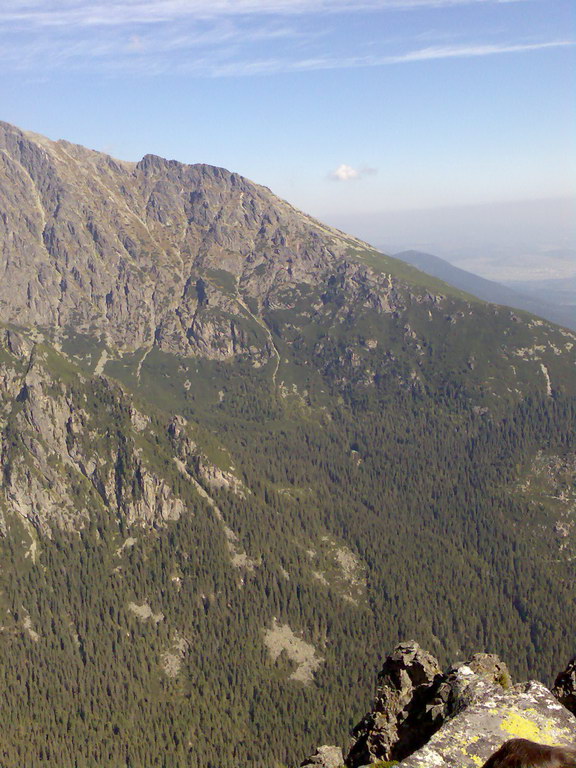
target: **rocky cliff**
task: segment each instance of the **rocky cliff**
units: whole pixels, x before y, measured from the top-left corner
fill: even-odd
[[[0,243],[3,277],[0,286],[0,315],[4,321],[44,327],[57,338],[68,330],[99,336],[114,348],[125,352],[156,343],[162,350],[224,359],[243,352],[257,359],[272,356],[267,331],[254,322],[251,334],[244,327],[253,314],[243,301],[253,299],[257,305],[282,306],[285,288],[300,283],[313,286],[337,261],[352,287],[356,273],[343,259],[350,249],[366,246],[303,215],[262,187],[220,168],[203,165],[188,166],[149,155],[137,163],[124,163],[63,141],[53,142],[0,122]]]
[[[51,347],[35,342],[13,330],[6,330],[0,338],[0,411],[3,428],[0,434],[0,465],[4,471],[0,494],[0,530],[7,533],[7,518],[20,517],[28,527],[33,550],[38,546],[37,534],[51,536],[54,526],[71,531],[82,529],[92,515],[103,512],[123,519],[126,523],[154,527],[179,519],[199,492],[207,496],[199,481],[209,488],[232,487],[241,494],[237,478],[210,463],[189,435],[186,421],[178,415],[169,420],[159,412],[146,407],[146,413],[139,411],[122,387],[107,377],[86,377],[81,370]]]
[[[266,189],[224,169],[203,165],[186,165],[147,154],[139,163],[127,163],[64,141],[56,142],[0,122],[0,321],[38,329],[65,351],[94,345],[92,369],[105,370],[107,360],[136,353],[136,372],[152,348],[179,355],[221,360],[245,359],[258,366],[272,360],[274,372],[281,368],[280,341],[292,346],[302,339],[301,326],[313,323],[325,328],[370,316],[369,326],[383,314],[399,319],[400,339],[418,358],[429,343],[430,321],[435,315],[467,336],[482,305],[394,259],[385,259],[365,243],[326,226],[290,206]],[[506,348],[496,351],[523,390],[527,370],[546,391],[567,386],[557,372],[559,359],[574,355],[574,334],[560,334],[527,318],[507,311],[501,317],[508,325]],[[349,343],[339,358],[339,365],[370,369],[381,339],[368,328],[360,349]],[[471,371],[484,365],[472,348],[461,362]],[[326,345],[321,340],[311,352],[322,355]]]
[[[576,656],[569,663],[567,667],[556,678],[552,691],[555,697],[570,711],[576,716]]]
[[[508,739],[518,737],[553,746],[573,746],[576,742],[576,718],[560,701],[566,698],[574,663],[572,659],[566,671],[560,674],[553,694],[537,681],[514,684],[506,666],[497,656],[481,653],[442,672],[436,659],[415,642],[401,644],[386,659],[378,678],[377,694],[372,709],[352,732],[353,742],[343,763],[349,768],[396,765],[403,768],[474,768],[481,765]],[[325,746],[301,766],[331,766],[337,764],[338,748]]]

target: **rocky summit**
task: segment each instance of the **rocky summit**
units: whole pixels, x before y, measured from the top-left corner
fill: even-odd
[[[560,658],[573,656],[576,432],[576,334],[531,315],[476,299],[298,211],[268,190],[226,170],[148,156],[130,164],[63,141],[55,141],[0,123],[0,654],[2,677],[0,764],[8,768],[30,765],[118,768],[169,765],[173,768],[266,768],[294,765],[322,739],[342,745],[353,728],[352,761],[408,759],[434,740],[439,722],[458,722],[465,672],[441,672],[451,658],[470,658],[466,669],[498,686],[508,673],[486,650],[508,659],[511,675],[552,682]],[[435,655],[403,647],[385,663],[373,712],[361,721],[370,699],[375,650],[413,636]],[[570,672],[556,684],[559,698],[571,707]],[[339,761],[338,750],[316,751],[310,765]]]

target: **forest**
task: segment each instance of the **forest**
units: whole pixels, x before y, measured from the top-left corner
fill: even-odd
[[[149,431],[136,437],[129,426],[132,398],[144,408],[143,389],[133,395],[95,379],[67,376],[67,394],[101,425],[95,450],[114,455],[115,504],[77,484],[78,502],[89,505],[89,520],[77,531],[53,527],[33,559],[28,548],[29,533],[16,515],[7,515],[9,534],[1,538],[1,716],[0,763],[5,768],[27,765],[91,768],[158,766],[203,768],[293,766],[319,742],[342,743],[369,703],[380,658],[399,641],[413,638],[446,663],[481,649],[500,654],[518,679],[534,676],[548,682],[574,651],[573,562],[551,522],[555,513],[544,493],[527,483],[537,456],[567,457],[574,454],[575,401],[568,395],[531,394],[503,408],[479,408],[465,388],[453,384],[406,387],[400,379],[384,375],[375,387],[345,386],[326,360],[319,394],[274,396],[265,372],[212,369],[226,396],[200,406],[193,390],[180,409],[187,428],[213,458],[232,467],[241,488],[209,487],[194,461],[187,462],[188,481],[173,464],[184,437],[171,428],[171,415],[148,399]],[[144,492],[137,454],[141,453],[187,507],[180,519],[151,527],[125,520],[123,504]],[[319,662],[309,683],[291,678],[296,664],[285,649],[273,659],[263,637],[277,622],[315,649]],[[232,564],[228,537],[213,508],[215,504],[252,565],[242,568]],[[12,433],[12,462],[17,460],[21,437]],[[150,360],[149,379],[158,378],[158,361]],[[341,568],[342,552],[347,552],[352,571]]]

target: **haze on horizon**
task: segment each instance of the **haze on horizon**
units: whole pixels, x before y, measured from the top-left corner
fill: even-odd
[[[64,138],[133,161],[150,152],[185,162],[204,162],[229,168],[267,186],[302,209],[392,252],[408,248],[427,250],[492,279],[536,279],[574,275],[576,174],[575,15],[572,0],[145,0],[102,0],[96,5],[85,0],[0,0],[1,119],[55,139]]]
[[[557,280],[576,277],[576,199],[567,197],[547,200],[525,200],[413,210],[392,210],[373,213],[333,216],[328,213],[322,217],[328,222],[367,240],[389,255],[405,250],[414,250],[438,256],[461,268],[498,282]]]

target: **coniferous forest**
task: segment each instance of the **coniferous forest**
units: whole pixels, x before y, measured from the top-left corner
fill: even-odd
[[[2,766],[157,766],[290,765],[319,739],[345,742],[346,732],[367,706],[380,656],[399,640],[414,637],[445,661],[483,648],[501,654],[517,676],[550,679],[558,663],[573,652],[573,565],[551,523],[545,496],[521,489],[537,455],[567,456],[573,450],[574,402],[569,396],[531,396],[497,413],[472,407],[463,393],[411,391],[388,382],[358,398],[355,388],[342,392],[338,408],[271,397],[264,382],[236,379],[225,384],[234,395],[203,411],[203,424],[193,403],[184,417],[195,418],[205,435],[218,436],[220,449],[231,457],[243,491],[205,488],[255,566],[241,569],[231,564],[227,538],[210,505],[173,466],[179,439],[162,410],[150,408],[150,431],[140,446],[184,501],[187,510],[179,520],[149,528],[111,514],[96,503],[80,531],[52,527],[31,559],[26,528],[14,517],[8,517],[10,534],[2,538]],[[115,446],[115,493],[138,498],[141,479],[130,442],[128,396],[118,389],[70,379],[69,397],[83,402],[100,426],[102,440]],[[262,638],[275,622],[288,626],[322,658],[308,683],[290,679],[295,667],[285,650],[273,660]],[[341,546],[352,555],[355,572],[346,576],[335,557]],[[138,614],[133,607],[146,605],[150,611]]]

